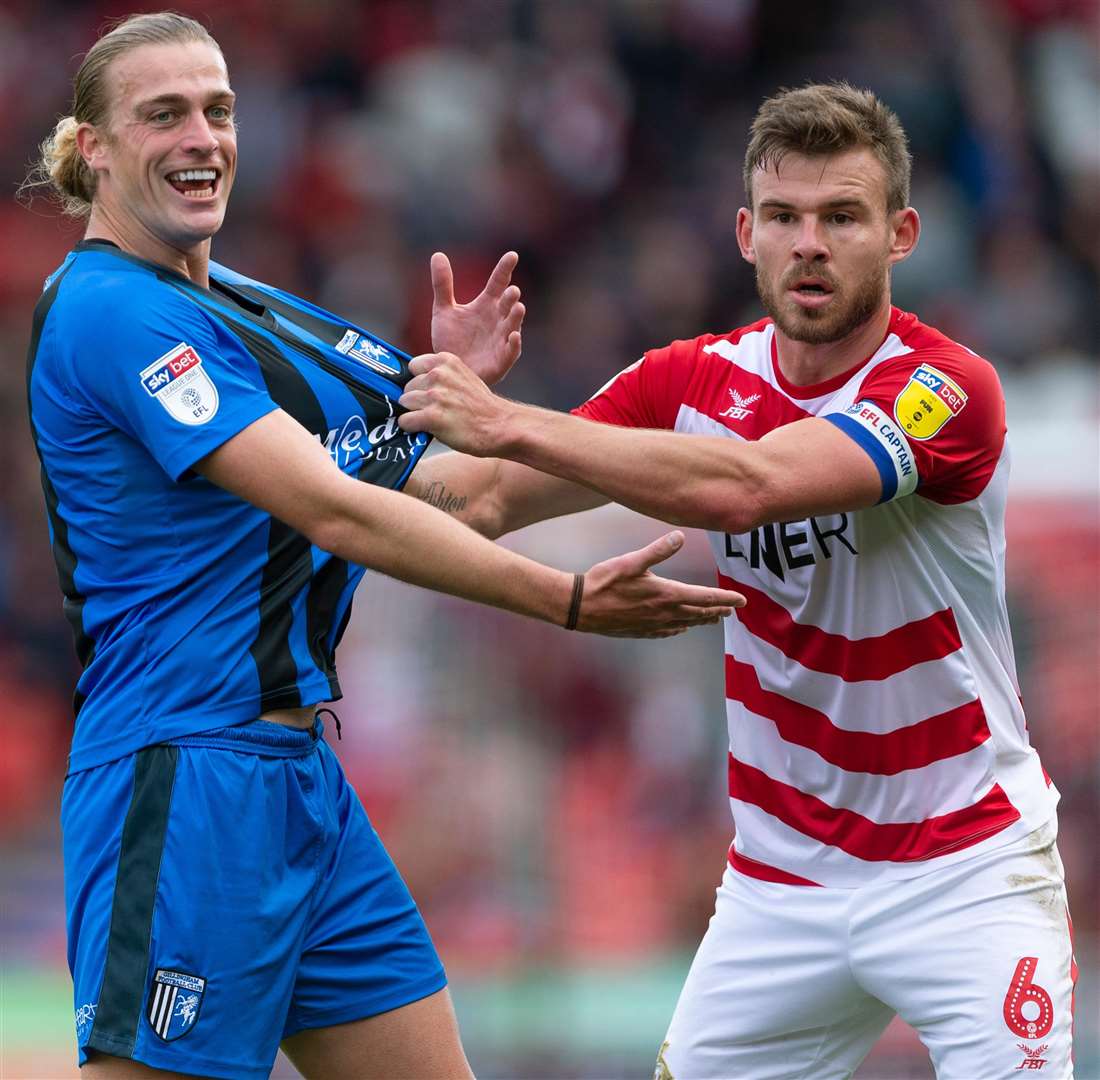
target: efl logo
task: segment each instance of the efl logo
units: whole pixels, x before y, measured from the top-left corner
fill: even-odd
[[[182,342],[140,372],[140,378],[147,393],[163,407],[174,420],[190,426],[205,424],[217,413],[219,402],[218,390],[205,371],[200,357],[192,347]]]
[[[967,394],[950,378],[930,365],[922,364],[915,371],[896,399],[894,410],[896,420],[909,437],[919,440],[929,439],[963,409],[967,401]]]
[[[146,390],[151,396],[155,396],[193,367],[202,363],[194,348],[182,343],[173,350],[141,372],[141,378]]]

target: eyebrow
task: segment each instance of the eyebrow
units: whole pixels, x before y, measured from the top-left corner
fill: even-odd
[[[866,199],[858,196],[850,196],[830,200],[819,205],[818,209],[832,210],[852,207],[867,208],[871,205]],[[759,200],[758,207],[762,208],[788,210],[794,210],[798,208],[793,204],[774,197],[767,197]]]
[[[137,102],[132,109],[135,115],[144,113],[151,108],[161,105],[188,106],[190,100],[182,94],[166,93]],[[236,98],[235,92],[227,89],[213,92],[206,100],[208,104],[227,102],[232,104]]]

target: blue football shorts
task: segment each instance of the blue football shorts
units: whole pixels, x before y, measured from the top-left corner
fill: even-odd
[[[68,776],[62,798],[69,965],[73,976],[80,1064],[92,1049],[162,1069],[216,1077],[267,1077],[282,1039],[297,1032],[377,1015],[430,995],[446,986],[445,975],[422,918],[323,735],[319,720],[310,732],[260,720],[144,748],[133,755]]]

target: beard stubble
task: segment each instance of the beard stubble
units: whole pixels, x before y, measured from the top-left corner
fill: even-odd
[[[780,331],[791,340],[813,345],[826,344],[841,340],[854,332],[878,310],[888,288],[888,268],[884,265],[860,281],[850,299],[845,300],[839,293],[833,275],[820,272],[781,276],[779,288],[774,288],[764,277],[759,263],[755,269],[757,291],[763,307]],[[834,296],[840,302],[830,306],[832,310],[820,311],[797,308],[783,299],[783,291],[804,279],[813,276],[825,278],[834,289]]]

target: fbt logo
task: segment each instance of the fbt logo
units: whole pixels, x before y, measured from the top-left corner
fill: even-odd
[[[1018,1065],[1014,1071],[1023,1070],[1040,1070],[1049,1062],[1043,1056],[1050,1044],[1043,1044],[1034,1049],[1028,1047],[1026,1043],[1018,1043],[1017,1045],[1025,1054],[1024,1060]]]
[[[728,391],[734,404],[718,414],[722,418],[728,418],[738,420],[745,419],[755,411],[748,406],[754,405],[761,397],[760,393],[753,394],[748,396],[742,396],[737,390],[730,388]]]
[[[819,519],[814,516],[800,521],[763,525],[745,534],[725,534],[725,555],[729,558],[745,559],[754,570],[762,565],[782,581],[787,571],[815,564],[820,558],[829,559],[843,547],[852,555],[859,555],[858,551],[845,536],[849,523],[849,515],[843,513]]]

